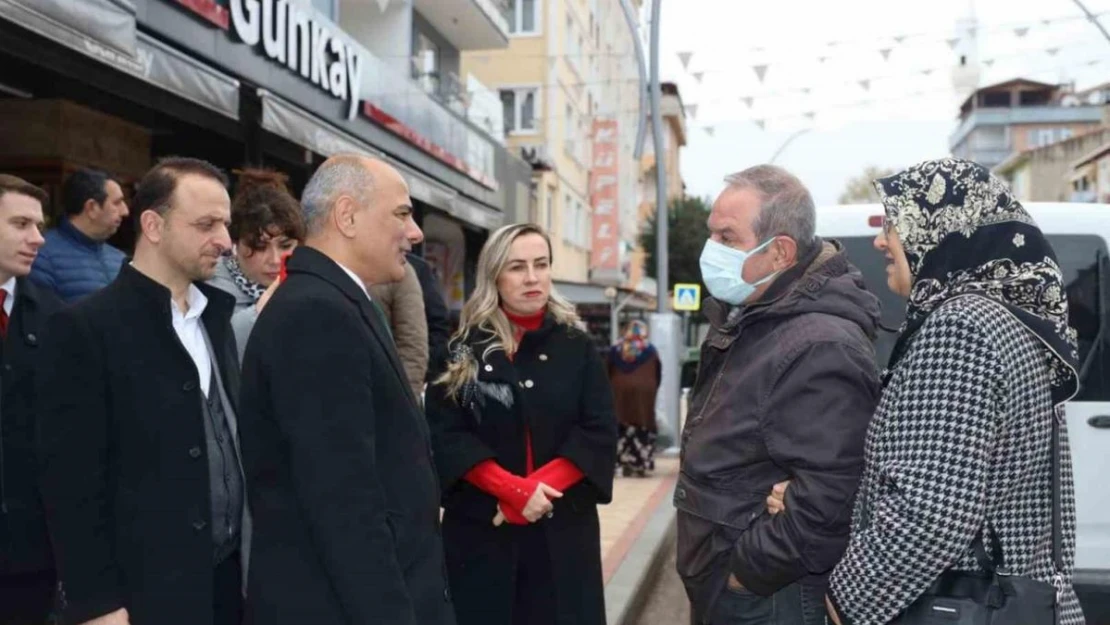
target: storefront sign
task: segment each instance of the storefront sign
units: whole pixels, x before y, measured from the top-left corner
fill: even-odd
[[[348,119],[354,119],[359,107],[363,61],[356,47],[349,44],[341,31],[302,8],[298,3],[288,0],[230,0],[231,25],[236,36],[247,46],[260,46],[265,56],[274,61],[283,64],[334,97],[348,102]]]
[[[593,210],[592,223],[592,252],[590,258],[592,272],[618,272],[620,268],[620,239],[618,205],[618,127],[616,119],[595,119],[593,127],[593,146],[592,155],[590,201]]]

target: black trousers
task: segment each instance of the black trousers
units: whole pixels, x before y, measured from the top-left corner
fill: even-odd
[[[56,576],[52,571],[25,574],[9,575],[0,574],[0,625],[43,625],[47,623],[52,611]]]
[[[214,625],[242,625],[243,619],[242,572],[241,553],[238,549],[216,566],[213,578],[214,586],[213,590],[214,604]]]
[[[517,570],[512,621],[513,625],[554,625],[556,621],[556,603],[552,567],[547,542],[542,528],[534,525],[519,528],[521,537],[518,546]]]

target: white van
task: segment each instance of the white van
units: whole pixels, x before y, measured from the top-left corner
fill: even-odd
[[[1096,622],[1094,613],[1106,608],[1096,607],[1094,593],[1110,593],[1110,409],[1110,258],[1110,204],[1050,203],[1031,202],[1023,204],[1050,241],[1063,271],[1069,301],[1071,321],[1080,336],[1081,390],[1066,412],[1073,460],[1078,522],[1075,585],[1083,602],[1088,622]],[[817,234],[843,243],[851,262],[861,270],[869,289],[881,299],[884,327],[897,329],[903,321],[905,301],[887,289],[885,262],[872,243],[882,224],[883,208],[878,204],[821,207],[817,212]],[[878,364],[885,367],[896,335],[882,332],[876,344]]]

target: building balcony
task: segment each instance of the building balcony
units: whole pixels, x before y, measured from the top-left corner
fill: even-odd
[[[414,8],[440,33],[460,51],[507,48],[509,42],[511,13],[510,0],[414,0]]]
[[[445,100],[428,93],[427,86],[396,66],[387,63],[364,48],[361,50],[364,66],[360,96],[363,115],[490,189],[499,187],[495,179],[496,151],[502,146],[467,117],[471,102],[461,101],[444,104]]]
[[[973,111],[963,119],[955,131],[950,135],[949,144],[950,148],[954,148],[964,142],[969,134],[976,128],[982,126],[1008,126],[1024,124],[1048,124],[1099,123],[1103,120],[1102,106],[1077,106],[1073,107],[1051,106],[1026,106],[1009,108],[981,108]]]

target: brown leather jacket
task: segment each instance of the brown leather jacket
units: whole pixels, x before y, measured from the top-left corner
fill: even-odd
[[[396,345],[397,351],[404,368],[415,397],[419,399],[423,390],[429,357],[428,327],[425,315],[423,292],[417,275],[412,265],[406,263],[404,279],[398,282],[374,285],[369,288],[370,294],[385,314]]]

